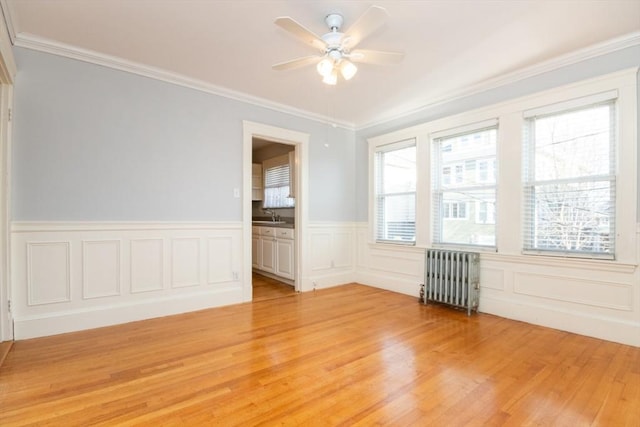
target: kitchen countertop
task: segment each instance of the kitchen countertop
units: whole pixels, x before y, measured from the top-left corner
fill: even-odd
[[[252,226],[268,227],[279,228],[285,228],[294,229],[294,224],[292,223],[278,223],[268,224],[264,222],[260,221],[262,222],[252,222]]]

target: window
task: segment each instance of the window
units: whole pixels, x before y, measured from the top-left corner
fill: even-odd
[[[432,177],[433,193],[433,243],[441,245],[466,245],[495,247],[496,154],[497,146],[497,119],[432,135],[433,141],[432,171],[442,171]],[[449,177],[444,171],[449,171]]]
[[[464,202],[445,202],[443,205],[443,217],[446,219],[467,219],[467,204]]]
[[[495,201],[476,201],[476,224],[495,224]]]
[[[616,175],[615,170],[615,101],[610,98],[616,94],[606,93],[558,105],[525,112],[524,183],[524,250],[527,252],[610,258],[614,257]]]
[[[416,151],[415,140],[410,140],[378,147],[375,152],[374,168],[375,186],[374,192],[375,198],[374,214],[375,218],[375,235],[376,241],[415,244],[415,213],[416,191]]]
[[[266,160],[263,165],[264,169],[264,195],[263,208],[291,208],[295,206],[295,200],[290,193],[290,169],[288,155],[277,157],[273,159]]]

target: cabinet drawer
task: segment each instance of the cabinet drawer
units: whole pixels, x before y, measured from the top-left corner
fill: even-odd
[[[280,239],[294,239],[294,229],[281,228],[277,228],[276,231],[276,237]]]
[[[260,235],[263,236],[275,236],[275,230],[274,228],[266,227],[260,227]]]
[[[256,226],[252,226],[252,234],[255,235],[259,235],[260,233],[260,228],[262,227]]]

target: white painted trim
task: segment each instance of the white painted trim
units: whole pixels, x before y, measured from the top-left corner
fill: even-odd
[[[101,53],[55,41],[28,33],[20,33],[15,36],[14,45],[20,47],[98,65],[142,76],[215,95],[280,112],[325,124],[329,122],[345,129],[354,130],[354,124],[349,122],[337,120],[334,118],[306,111],[290,106],[219,86],[200,80],[159,68],[131,61],[118,57]]]
[[[12,50],[13,39],[12,34],[14,33],[13,26],[6,0],[2,0],[0,3],[0,10],[2,17],[0,24],[0,80],[4,84],[13,84],[17,71],[17,69]]]
[[[15,221],[11,223],[11,233],[49,232],[95,231],[120,231],[143,230],[185,230],[230,229],[238,229],[242,228],[242,223],[238,221],[187,222],[181,221],[165,221],[167,222],[154,221],[150,222],[146,221],[135,222],[127,221],[122,222],[114,221],[104,222],[82,221]]]
[[[494,253],[481,253],[481,259],[494,262],[501,262],[515,264],[524,264],[542,267],[573,268],[583,270],[601,271],[628,274],[632,274],[638,264],[631,263],[623,263],[609,260],[593,259],[586,259],[570,257],[537,256],[531,255],[514,255]]]
[[[251,301],[252,297],[251,279],[252,267],[251,249],[252,235],[252,204],[252,139],[256,137],[262,139],[295,146],[295,195],[296,199],[294,236],[295,240],[295,287],[297,291],[310,290],[304,286],[303,278],[306,273],[305,262],[307,254],[305,249],[306,237],[304,231],[307,227],[308,222],[309,166],[309,134],[265,124],[248,121],[243,121],[243,212],[242,217],[243,221],[243,267],[244,283],[249,285],[244,290],[244,301]]]
[[[13,26],[8,28],[11,39],[16,46],[95,64],[151,78],[232,99],[272,110],[323,123],[329,122],[346,129],[358,131],[392,121],[424,111],[452,101],[523,80],[586,60],[640,44],[640,32],[636,32],[606,41],[500,76],[483,81],[446,94],[430,103],[415,109],[392,115],[383,115],[378,119],[361,124],[337,120],[334,118],[298,109],[293,107],[218,86],[182,75],[109,55],[107,55],[26,33],[15,34]],[[4,6],[7,0],[0,0],[0,5]]]
[[[634,321],[627,321],[594,314],[587,315],[584,313],[561,308],[526,302],[520,299],[504,298],[484,295],[481,290],[479,308],[481,312],[488,313],[506,318],[566,331],[570,332],[625,344],[640,347],[640,322]]]
[[[185,295],[172,295],[140,301],[133,301],[105,306],[54,312],[38,315],[24,316],[15,320],[15,336],[20,339],[25,339],[114,325],[157,317],[161,317],[217,307],[237,303],[240,299],[241,290],[239,287],[219,289],[211,288],[204,291]]]

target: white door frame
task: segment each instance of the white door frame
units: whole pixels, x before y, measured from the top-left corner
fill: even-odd
[[[13,340],[13,321],[9,306],[11,295],[10,252],[10,232],[11,146],[11,113],[13,102],[13,84],[17,70],[11,46],[10,34],[7,26],[8,11],[3,8],[0,17],[0,342]]]
[[[308,154],[309,134],[264,124],[247,121],[243,121],[243,196],[242,200],[243,212],[242,218],[243,226],[243,301],[252,301],[252,263],[251,259],[252,217],[252,141],[253,137],[295,146],[295,196],[296,200],[295,215],[295,245],[294,249],[295,259],[295,290],[300,291],[304,290],[303,286],[305,251],[305,237],[303,231],[307,228],[308,218]]]

